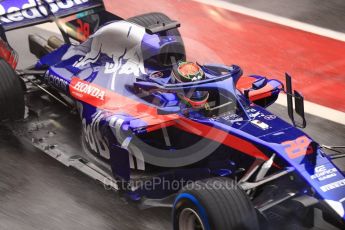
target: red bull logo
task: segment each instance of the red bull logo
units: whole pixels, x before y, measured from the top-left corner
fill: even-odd
[[[145,72],[144,62],[141,47],[141,43],[145,33],[145,29],[137,25],[124,21],[118,21],[105,26],[99,29],[95,34],[90,37],[90,47],[88,47],[89,51],[74,64],[74,67],[81,68],[85,68],[87,65],[95,63],[101,58],[101,55],[106,56],[113,60],[105,63],[101,63],[104,65],[104,73],[107,74],[112,75],[111,80],[110,89],[115,91],[116,79],[118,75],[130,75],[138,77]]]
[[[73,8],[75,6],[83,4],[89,2],[89,0],[67,0],[63,1],[59,0],[37,0],[19,1],[15,1],[11,0],[9,1],[3,1],[0,5],[0,24],[5,23],[19,22],[28,19],[34,19],[48,16],[50,12],[54,14],[61,10]],[[50,9],[46,9],[48,5]]]

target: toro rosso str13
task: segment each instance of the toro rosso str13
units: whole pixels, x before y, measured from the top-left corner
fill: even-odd
[[[20,138],[28,140],[35,146],[64,164],[78,169],[144,207],[173,207],[173,228],[182,230],[205,229],[221,230],[232,229],[267,229],[266,220],[268,211],[280,205],[299,217],[304,226],[312,228],[315,223],[305,220],[316,216],[315,210],[321,211],[323,221],[334,228],[344,228],[345,208],[345,176],[313,139],[299,129],[305,127],[303,97],[296,91],[292,92],[291,79],[287,73],[285,88],[280,81],[258,76],[242,76],[242,69],[237,65],[203,64],[187,62],[183,41],[178,30],[179,23],[160,13],[152,13],[138,16],[125,20],[106,11],[102,1],[90,0],[6,0],[0,2],[1,25],[0,54],[0,119]],[[6,31],[46,22],[56,22],[61,32],[63,41],[56,37],[44,38],[38,35],[29,35],[30,50],[39,60],[26,69],[16,69],[18,56],[6,36]],[[265,109],[276,100],[280,92],[287,93],[288,113],[294,125],[291,125]],[[299,116],[298,122],[294,118],[295,111]],[[180,186],[168,186],[177,181]]]

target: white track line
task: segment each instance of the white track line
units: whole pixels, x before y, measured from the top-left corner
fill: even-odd
[[[309,101],[305,101],[305,112],[312,115],[340,124],[345,125],[345,113],[340,111],[335,110]],[[207,4],[213,5],[231,10],[231,11],[235,11],[239,13],[244,14],[262,19],[259,15],[270,15],[265,13],[238,6],[226,2],[215,0],[216,1],[197,0],[193,0]],[[60,34],[58,27],[53,23],[46,23],[41,25],[36,26],[36,27],[50,32]],[[286,95],[281,94],[278,99],[276,103],[280,105],[286,106]],[[294,21],[292,20],[283,18],[276,16],[273,15],[269,16],[277,17],[281,19],[281,21]],[[279,23],[280,22],[273,19],[269,20],[275,23]],[[285,24],[283,24],[291,27],[296,28],[296,27]],[[345,35],[341,35],[344,37],[342,38],[345,42]],[[328,31],[328,30],[320,28],[324,31]],[[332,32],[336,33],[338,32],[330,31]],[[318,28],[317,26],[313,29]],[[242,13],[245,11],[247,13]],[[321,36],[326,36],[325,34]],[[302,29],[306,31],[308,30]],[[317,33],[320,35],[322,34]],[[300,23],[303,24],[305,23]],[[342,39],[337,39],[340,40]]]
[[[238,13],[252,17],[282,25],[286,26],[311,33],[326,37],[345,42],[345,33],[343,33],[324,28],[305,23],[301,22],[295,20],[282,17],[272,14],[252,9],[234,4],[227,2],[219,0],[192,0],[194,1],[213,6],[229,10]]]
[[[306,101],[304,103],[305,112],[312,115],[340,124],[345,125],[345,113],[334,109],[317,104],[312,102]],[[275,103],[283,106],[287,106],[287,98],[285,94],[281,93],[279,97]]]

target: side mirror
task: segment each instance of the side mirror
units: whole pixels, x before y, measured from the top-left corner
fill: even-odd
[[[267,85],[267,78],[264,77],[264,78],[258,80],[252,83],[252,89],[257,90],[262,88]]]
[[[243,92],[246,98],[250,100],[252,102],[262,107],[267,107],[272,104],[277,100],[279,94],[283,87],[282,83],[280,81],[271,79],[267,79],[266,77],[258,76],[251,76],[248,78],[253,78],[258,79],[252,83],[251,88],[247,89],[246,88]]]
[[[305,128],[307,124],[306,123],[304,108],[304,98],[298,91],[294,90],[294,93],[292,93],[292,89],[291,76],[290,75],[286,73],[285,78],[286,76],[286,88],[287,100],[288,114],[294,125],[295,126],[301,128]],[[293,103],[293,98],[294,96],[295,107],[295,111],[300,117],[302,121],[301,123],[297,123],[294,118]]]
[[[259,79],[253,82],[251,88],[244,90],[244,94],[248,100],[249,98],[250,100],[250,96],[249,94],[251,91],[258,90],[266,86],[267,84],[267,79],[266,77],[256,76],[249,76],[252,78],[259,78]]]

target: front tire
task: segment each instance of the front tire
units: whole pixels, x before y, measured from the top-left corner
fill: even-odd
[[[174,203],[173,220],[174,230],[255,230],[259,229],[259,225],[257,215],[253,206],[249,198],[239,186],[237,186],[233,180],[221,178],[213,178],[203,181],[198,181],[190,184],[181,190]]]
[[[0,121],[7,120],[7,119],[12,120],[18,120],[24,118],[25,109],[24,96],[24,91],[21,83],[19,78],[15,72],[9,64],[4,60],[0,58]]]

